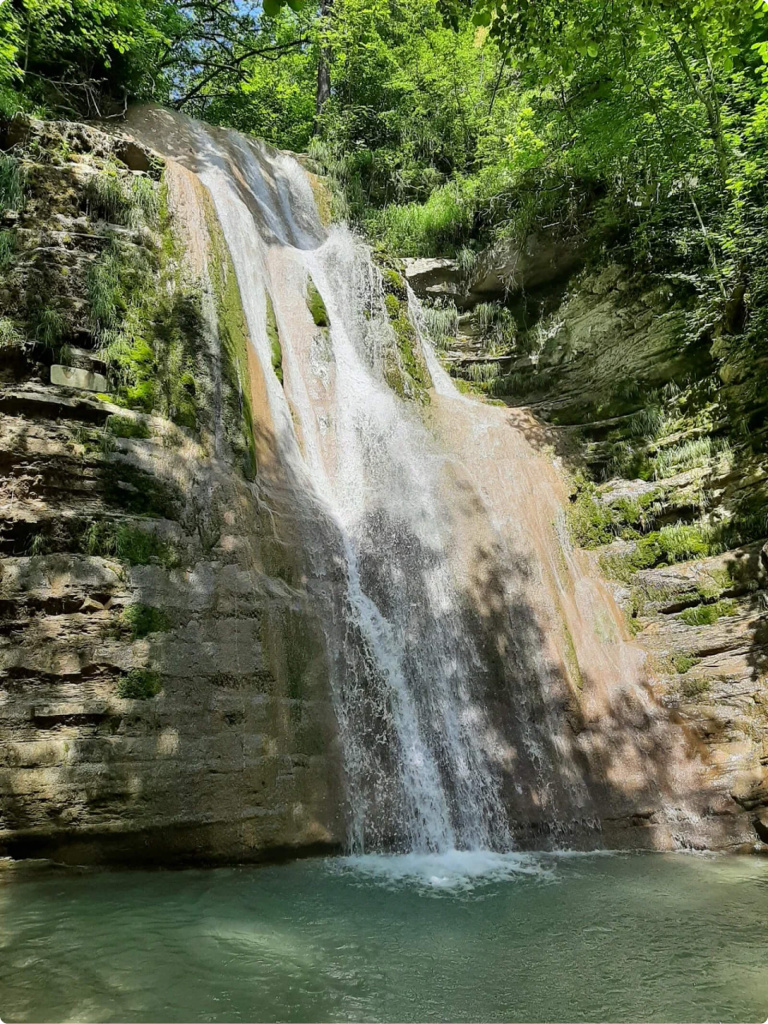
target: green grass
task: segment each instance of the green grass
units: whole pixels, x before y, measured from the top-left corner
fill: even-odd
[[[116,688],[117,694],[120,698],[145,700],[150,699],[158,694],[162,688],[162,683],[158,673],[149,669],[133,669],[118,681]]]
[[[392,204],[370,215],[367,226],[371,235],[378,238],[386,250],[399,256],[422,256],[455,255],[470,235],[472,224],[472,212],[460,200],[454,187],[442,187],[434,190],[425,204]]]
[[[22,345],[24,340],[23,336],[17,328],[13,321],[6,317],[0,317],[0,349],[18,347]]]
[[[687,470],[708,466],[715,459],[727,462],[732,456],[729,444],[724,441],[713,441],[709,435],[697,438],[690,439],[673,446],[662,448],[651,460],[652,470],[654,479],[664,479]]]
[[[130,524],[117,524],[100,520],[92,524],[84,538],[84,548],[87,554],[105,557],[114,557],[129,564],[145,565],[157,560],[167,568],[173,568],[179,564],[179,556],[174,546],[160,539],[156,534]]]
[[[322,298],[313,281],[310,278],[307,283],[307,306],[316,326],[321,327],[329,327],[330,323],[326,308]]]
[[[701,659],[695,656],[682,654],[673,657],[672,662],[675,669],[678,674],[685,674],[692,668],[699,664]]]
[[[0,153],[0,212],[7,210],[19,210],[23,206],[24,196],[24,175],[18,160],[8,154]]]
[[[36,318],[35,329],[35,339],[49,349],[55,349],[61,340],[64,329],[64,320],[60,313],[52,307],[48,306],[41,310]]]
[[[89,214],[115,224],[135,228],[144,223],[154,225],[157,221],[159,213],[159,202],[156,188],[148,178],[122,174],[115,168],[108,167],[95,173],[87,182],[84,190]]]
[[[122,615],[122,621],[129,630],[133,639],[140,639],[157,632],[167,632],[170,628],[170,620],[163,610],[153,606],[142,604],[132,604],[125,608]]]
[[[16,248],[16,241],[14,233],[9,230],[2,230],[0,233],[0,271],[5,269],[12,263]]]
[[[680,618],[687,626],[699,626],[712,625],[723,617],[735,615],[737,610],[735,601],[729,600],[720,600],[713,604],[698,606],[686,609],[680,613]]]
[[[680,692],[685,698],[692,699],[706,694],[711,688],[711,681],[705,677],[699,676],[682,680],[680,686]]]
[[[433,305],[424,305],[423,310],[423,320],[426,331],[435,349],[439,351],[445,350],[452,343],[456,341],[458,330],[458,311],[452,300],[447,302]]]

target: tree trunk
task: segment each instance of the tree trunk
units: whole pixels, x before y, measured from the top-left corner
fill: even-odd
[[[318,120],[330,95],[331,84],[330,77],[330,63],[331,55],[330,48],[324,45],[322,41],[322,35],[327,25],[328,18],[333,4],[333,0],[321,0],[320,13],[320,22],[321,42],[317,73],[316,110],[315,129],[316,133],[318,129]]]

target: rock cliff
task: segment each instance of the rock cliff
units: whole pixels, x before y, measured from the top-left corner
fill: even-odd
[[[153,862],[241,860],[333,846],[341,839],[338,762],[322,632],[302,586],[301,547],[277,467],[270,463],[269,421],[260,405],[258,369],[249,348],[236,282],[205,195],[191,175],[161,161],[123,134],[78,125],[16,120],[0,128],[1,159],[20,185],[15,202],[0,203],[2,233],[0,451],[3,469],[0,581],[0,853],[81,862]]]

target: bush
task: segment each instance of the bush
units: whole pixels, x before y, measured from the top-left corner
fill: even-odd
[[[435,190],[425,204],[392,204],[372,216],[367,225],[371,234],[379,239],[386,250],[399,256],[418,257],[422,256],[455,255],[463,242],[469,238],[472,225],[472,210],[460,200],[457,190],[452,187],[443,187]]]
[[[133,669],[117,682],[117,696],[126,699],[132,699],[147,700],[157,695],[162,689],[161,679],[157,672],[147,669]]]

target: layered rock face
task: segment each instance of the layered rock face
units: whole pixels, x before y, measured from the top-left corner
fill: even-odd
[[[244,860],[333,846],[341,840],[340,779],[323,634],[303,587],[301,545],[278,467],[271,463],[270,424],[259,398],[259,372],[249,348],[234,275],[202,190],[187,172],[161,162],[130,139],[77,125],[17,121],[2,127],[2,148],[18,172],[24,200],[0,213],[6,248],[0,291],[1,364],[0,451],[3,466],[0,580],[0,853],[77,862],[172,863]],[[110,373],[100,358],[106,347],[112,353]]]
[[[695,297],[665,281],[643,279],[622,267],[598,261],[578,268],[553,244],[544,260],[540,238],[516,252],[486,255],[473,273],[461,275],[451,261],[412,261],[407,270],[413,288],[438,310],[433,330],[445,364],[461,388],[480,392],[516,411],[533,410],[538,420],[538,444],[556,453],[572,480],[567,516],[571,543],[593,562],[593,572],[605,578],[625,614],[634,644],[644,652],[652,698],[684,736],[691,756],[701,764],[701,801],[685,842],[708,848],[758,847],[768,839],[768,551],[765,545],[768,502],[768,467],[751,424],[764,420],[764,410],[752,407],[740,415],[739,385],[718,362],[718,328],[695,339],[686,328],[696,311]],[[627,838],[626,823],[650,834],[658,817],[650,802],[646,812],[604,824],[623,833],[619,843],[643,844]],[[649,751],[648,777],[664,765],[664,750]],[[458,315],[446,330],[446,297],[458,306]],[[496,280],[496,292],[485,291]]]

